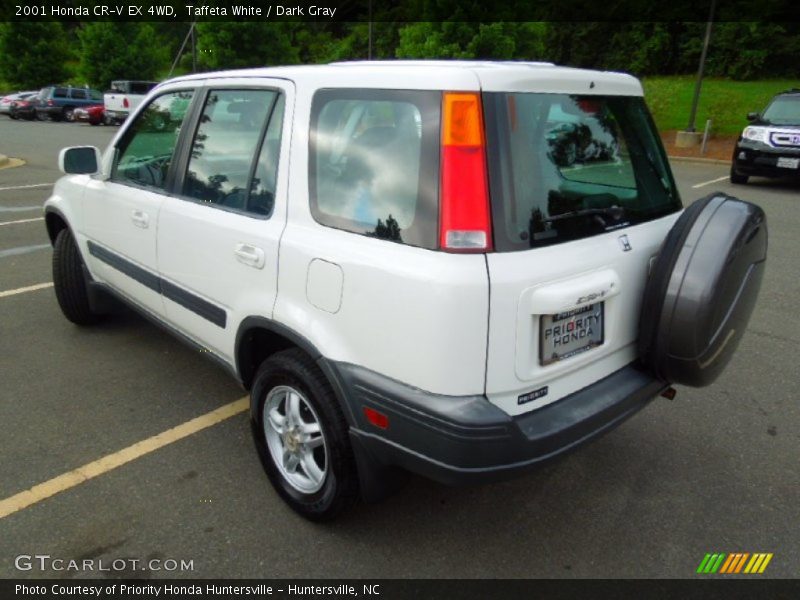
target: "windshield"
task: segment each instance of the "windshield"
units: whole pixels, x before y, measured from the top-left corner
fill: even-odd
[[[780,125],[795,125],[800,124],[800,94],[793,96],[783,96],[775,98],[770,104],[764,112],[763,119],[773,124]]]
[[[681,205],[662,147],[642,98],[528,93],[485,93],[484,98],[495,243],[498,251],[519,250],[583,238],[658,218],[680,209]]]

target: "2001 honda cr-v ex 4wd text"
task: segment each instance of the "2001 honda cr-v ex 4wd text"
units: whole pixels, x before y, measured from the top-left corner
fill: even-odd
[[[292,508],[310,519],[330,519],[359,496],[373,501],[388,491],[404,470],[449,483],[479,482],[509,476],[559,455],[615,427],[675,383],[702,387],[712,382],[730,360],[753,310],[766,261],[767,229],[764,213],[756,206],[717,192],[683,209],[670,169],[636,78],[623,74],[563,68],[543,63],[436,62],[369,62],[206,73],[177,78],[155,87],[102,154],[94,147],[65,148],[58,159],[65,174],[46,203],[46,225],[52,243],[55,292],[66,318],[80,325],[94,323],[120,299],[217,359],[250,391],[253,432],[263,465],[275,489]]]

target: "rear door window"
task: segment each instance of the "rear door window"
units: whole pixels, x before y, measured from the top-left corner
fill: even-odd
[[[526,93],[484,93],[495,244],[499,251],[517,250],[554,244],[587,237],[654,219],[680,209],[681,205],[661,144],[643,100],[635,97],[613,97]]]
[[[437,92],[382,90],[322,90],[315,95],[312,107],[312,133],[310,143],[310,172],[311,210],[314,217],[321,224],[369,236],[427,248],[436,248],[440,108],[441,94]]]
[[[265,128],[279,94],[273,90],[212,90],[208,93],[193,142],[183,191],[183,195],[211,205],[267,216],[271,211],[273,203],[262,198],[259,191],[252,195],[249,183],[254,167],[254,157],[265,134]],[[266,173],[259,173],[264,179],[263,185],[268,185]],[[271,144],[279,144],[275,140],[277,134],[273,133]]]

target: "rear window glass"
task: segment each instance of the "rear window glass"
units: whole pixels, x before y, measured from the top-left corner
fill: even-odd
[[[517,250],[548,245],[587,237],[654,219],[680,209],[681,205],[662,147],[642,98],[523,93],[484,93],[495,245],[499,251]]]
[[[145,95],[158,84],[154,82],[134,82],[129,83],[129,93],[134,94],[138,94]]]
[[[312,111],[312,131],[310,153],[311,210],[315,219],[322,224],[369,236],[432,249],[436,246],[437,217],[439,116],[441,97],[439,92],[371,90],[323,90],[315,95]]]

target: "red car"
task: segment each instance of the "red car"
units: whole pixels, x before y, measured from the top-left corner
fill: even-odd
[[[98,125],[105,122],[104,115],[104,104],[98,104],[86,107],[76,108],[73,113],[73,117],[74,121],[88,122],[92,125]]]

